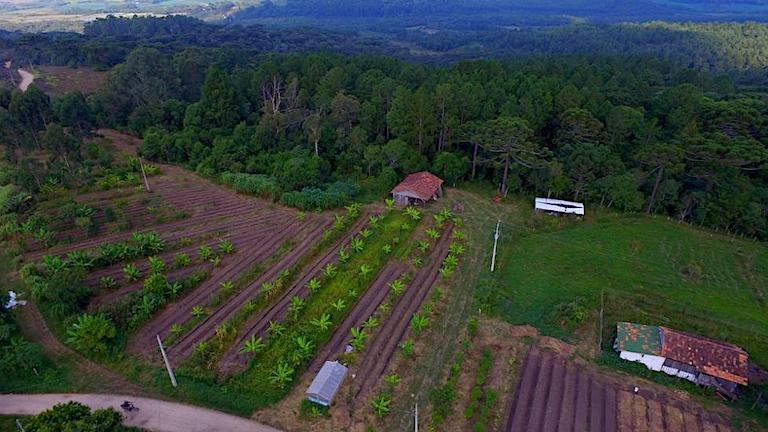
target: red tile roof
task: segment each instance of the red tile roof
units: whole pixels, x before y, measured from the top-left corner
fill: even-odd
[[[738,346],[693,335],[664,327],[661,327],[662,335],[662,343],[661,356],[692,365],[702,372],[729,381],[744,385],[748,384],[748,354]]]
[[[399,193],[410,193],[415,195],[425,201],[431,200],[437,193],[444,181],[430,172],[424,171],[410,174],[392,190],[392,194]]]

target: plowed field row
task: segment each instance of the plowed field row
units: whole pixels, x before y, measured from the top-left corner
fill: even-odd
[[[533,348],[526,358],[513,400],[510,406],[504,430],[508,432],[562,432],[566,431],[609,432],[671,431],[678,432],[730,432],[731,428],[721,417],[693,404],[685,404],[664,393],[644,389],[635,394],[633,390],[634,385],[589,371],[583,366],[558,355],[551,351]]]
[[[418,309],[439,276],[439,269],[449,252],[449,247],[453,225],[449,222],[429,256],[429,265],[422,268],[416,273],[405,292],[395,304],[391,313],[371,342],[370,348],[366,352],[357,370],[356,374],[359,378],[357,382],[353,383],[355,398],[366,397],[368,391],[372,389],[383,374],[397,349],[398,344],[408,330],[412,316]]]
[[[247,365],[248,356],[241,353],[240,349],[245,341],[253,335],[262,336],[268,327],[270,321],[281,321],[288,315],[291,300],[295,295],[305,299],[309,293],[307,285],[312,278],[319,277],[327,264],[338,262],[338,252],[341,247],[346,247],[354,236],[358,234],[368,223],[368,214],[364,212],[353,226],[349,228],[346,234],[333,245],[320,254],[310,265],[306,266],[293,284],[281,294],[279,298],[263,311],[247,322],[230,349],[225,353],[219,365],[220,372],[229,373],[242,369]]]
[[[305,230],[301,237],[301,242],[275,264],[257,278],[244,289],[221,306],[214,312],[209,315],[197,326],[191,331],[183,336],[173,345],[168,350],[168,355],[173,363],[178,365],[193,352],[197,343],[207,340],[214,336],[217,326],[230,320],[251,298],[256,297],[260,292],[264,283],[270,282],[277,278],[282,271],[292,268],[302,257],[308,253],[312,245],[320,240],[323,232],[330,224],[330,220],[323,224],[319,224],[309,230]]]

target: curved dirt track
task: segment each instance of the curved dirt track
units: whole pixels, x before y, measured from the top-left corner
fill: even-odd
[[[18,394],[16,395],[0,395],[0,415],[20,415],[24,416],[35,415],[50,408],[56,404],[76,401],[87,405],[93,409],[112,408],[124,414],[124,425],[143,428],[150,431],[169,432],[280,432],[279,430],[255,422],[251,420],[204,408],[160,400],[125,395],[105,394]],[[131,412],[124,412],[119,405],[126,400],[131,400],[139,410]]]
[[[33,74],[21,68],[17,69],[17,70],[22,79],[18,86],[21,91],[25,92],[28,88],[34,81],[35,78]]]
[[[359,380],[353,383],[355,399],[362,400],[368,391],[372,389],[385,371],[398,347],[399,342],[408,330],[412,315],[417,311],[429,292],[439,275],[439,270],[445,257],[447,256],[453,228],[453,223],[448,223],[437,243],[433,248],[429,256],[429,265],[422,268],[417,272],[405,291],[394,306],[391,312],[371,342],[370,347],[365,353],[355,373]]]

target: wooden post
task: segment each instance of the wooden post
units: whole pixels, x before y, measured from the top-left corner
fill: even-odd
[[[414,426],[414,432],[418,432],[418,426],[419,422],[418,417],[418,402],[415,403]]]
[[[600,329],[599,327],[598,344],[598,354],[602,354],[602,338],[604,323],[604,314],[605,292],[604,288],[601,293],[601,307],[600,312],[599,323]]]
[[[173,387],[177,387],[177,381],[167,357],[163,347],[162,342],[159,336],[160,335],[156,335],[157,341],[158,342],[162,357],[169,375]]]
[[[150,188],[148,182],[148,181],[144,167],[141,157],[139,157],[140,165],[143,177],[145,184],[146,191],[150,192]]]
[[[494,245],[493,249],[492,260],[490,268],[490,271],[493,272],[495,268],[496,255],[497,251],[497,245],[499,237],[500,218],[497,222],[497,224],[494,236]]]

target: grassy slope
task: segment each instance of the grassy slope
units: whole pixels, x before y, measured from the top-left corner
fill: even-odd
[[[768,306],[765,298],[768,275],[760,270],[768,268],[768,249],[763,245],[706,232],[660,218],[603,216],[594,221],[571,222],[559,227],[530,232],[504,242],[500,250],[497,296],[491,300],[500,316],[514,323],[531,323],[545,333],[568,338],[567,334],[553,315],[556,305],[580,299],[591,309],[599,309],[601,290],[606,290],[605,341],[611,337],[610,329],[618,319],[665,325],[736,343],[745,348],[756,362],[768,367]]]

